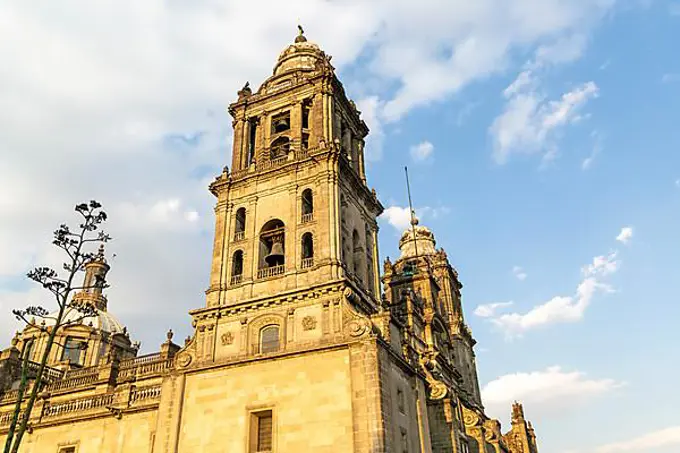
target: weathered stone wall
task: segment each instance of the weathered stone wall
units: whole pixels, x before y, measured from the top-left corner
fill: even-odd
[[[156,411],[148,411],[140,413],[126,414],[119,420],[111,416],[103,418],[94,418],[37,429],[30,434],[25,435],[21,445],[20,453],[57,453],[60,447],[75,445],[77,453],[147,453],[151,451],[151,446],[156,425]],[[3,433],[0,437],[0,445],[4,445],[6,437]]]
[[[370,450],[355,450],[353,443],[352,402],[352,387],[350,379],[350,355],[347,349],[342,349],[309,355],[257,362],[249,365],[209,370],[187,375],[184,390],[184,401],[181,410],[181,427],[178,440],[179,452],[216,452],[220,451],[237,452],[247,452],[249,412],[257,409],[273,409],[275,449],[278,453],[309,451],[322,452],[349,452]]]

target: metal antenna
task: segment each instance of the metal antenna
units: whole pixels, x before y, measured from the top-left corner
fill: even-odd
[[[417,221],[415,216],[415,212],[413,208],[412,201],[408,171],[407,165],[405,168],[405,172],[407,189],[409,205],[411,221],[412,230],[415,250],[415,258],[417,259],[419,255],[417,245],[417,239],[415,225],[416,227]]]

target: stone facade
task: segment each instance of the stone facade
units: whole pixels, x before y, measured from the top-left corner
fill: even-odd
[[[24,453],[155,452],[303,452],[537,453],[535,436],[518,403],[513,409],[512,430],[504,436],[499,423],[485,415],[479,391],[472,334],[465,323],[461,303],[461,285],[443,250],[436,250],[433,232],[415,222],[400,240],[401,257],[393,264],[387,259],[381,278],[378,265],[377,218],[384,209],[366,182],[363,148],[368,129],[335,75],[330,57],[301,34],[280,55],[272,75],[254,93],[247,83],[229,109],[234,121],[233,161],[209,187],[216,199],[215,232],[210,280],[205,306],[191,311],[194,334],[181,346],[172,342],[172,331],[158,353],[140,356],[126,329],[108,313],[106,298],[98,288],[75,296],[97,307],[97,319],[68,326],[60,334],[59,343],[70,347],[56,347],[49,361],[49,373],[21,449]],[[40,357],[44,326],[29,325],[0,356],[0,442],[4,441],[15,400],[22,357],[27,353],[30,366]],[[105,278],[108,267],[102,251],[88,267],[85,279]],[[88,344],[81,353],[73,344]]]

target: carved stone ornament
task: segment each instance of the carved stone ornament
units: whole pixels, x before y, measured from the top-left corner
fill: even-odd
[[[478,425],[480,421],[480,419],[477,415],[472,412],[466,412],[463,418],[464,423],[466,427],[474,427]]]
[[[308,331],[315,330],[317,325],[317,321],[315,317],[311,316],[305,316],[302,320],[302,326],[305,331]]]
[[[426,380],[430,388],[430,400],[442,400],[448,393],[448,388],[446,384],[436,379],[431,370],[435,369],[437,366],[436,361],[421,356],[419,361],[421,366],[421,370],[425,374]]]
[[[431,392],[430,393],[430,399],[435,400],[441,400],[447,395],[448,391],[447,387],[443,382],[435,381],[430,383]]]
[[[193,359],[191,355],[187,352],[183,352],[178,355],[177,359],[177,363],[180,368],[184,368],[188,367],[191,363]]]
[[[223,346],[225,345],[229,345],[233,344],[234,338],[234,336],[232,332],[227,332],[221,335],[221,342]]]

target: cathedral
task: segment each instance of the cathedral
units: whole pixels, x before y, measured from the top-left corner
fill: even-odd
[[[331,58],[301,33],[279,56],[272,75],[255,91],[246,83],[228,110],[233,119],[233,160],[208,187],[216,199],[214,244],[205,305],[190,311],[194,333],[181,344],[175,344],[171,330],[156,353],[141,355],[129,332],[110,312],[107,297],[99,286],[76,293],[73,300],[93,305],[96,315],[58,330],[58,345],[51,349],[42,391],[32,411],[21,453],[296,453],[308,451],[334,453],[537,453],[536,437],[520,403],[513,404],[511,428],[505,430],[485,413],[478,380],[473,336],[463,317],[459,276],[433,234],[415,218],[399,240],[400,257],[379,263],[376,219],[384,210],[374,191],[367,184],[363,146],[369,130],[335,74]],[[0,352],[0,446],[4,444],[16,402],[22,363],[27,363],[30,379],[45,349],[45,326],[35,322],[16,334],[10,346]],[[84,283],[104,280],[110,267],[102,248],[86,267]]]

